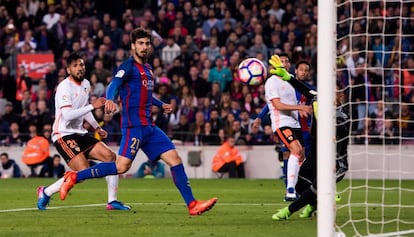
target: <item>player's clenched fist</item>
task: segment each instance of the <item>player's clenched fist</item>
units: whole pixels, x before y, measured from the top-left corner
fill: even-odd
[[[163,108],[165,113],[171,113],[174,109],[173,105],[169,104],[163,104],[162,107]]]
[[[92,103],[92,104],[95,109],[98,108],[100,108],[104,106],[105,104],[106,99],[102,97],[101,97],[97,99]]]
[[[116,103],[115,103],[111,100],[106,100],[105,105],[105,113],[109,114],[114,113],[117,111],[117,107]]]

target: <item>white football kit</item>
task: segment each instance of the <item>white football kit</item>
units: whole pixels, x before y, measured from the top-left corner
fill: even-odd
[[[89,102],[89,95],[91,88],[89,81],[85,79],[80,83],[75,81],[69,77],[59,83],[56,91],[55,100],[55,120],[53,125],[52,140],[54,142],[61,137],[72,134],[86,134],[88,131],[83,126],[84,119],[92,125],[95,129],[98,125],[91,112],[94,108]],[[66,113],[62,110],[69,108],[71,109]]]
[[[298,118],[298,111],[288,111],[278,110],[272,105],[271,100],[275,98],[279,98],[282,103],[290,105],[297,105],[297,101],[295,89],[287,82],[276,76],[272,74],[272,76],[268,78],[265,84],[265,95],[266,101],[268,105],[271,119],[271,125],[273,132],[282,127],[300,128],[300,124]]]

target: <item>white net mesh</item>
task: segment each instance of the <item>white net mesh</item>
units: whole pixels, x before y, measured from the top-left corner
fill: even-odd
[[[370,1],[337,1],[337,40],[337,76],[338,82],[347,97],[350,119],[349,169],[346,180],[338,184],[337,191],[342,197],[342,201],[337,204],[336,222],[338,230],[349,236],[414,236],[414,85],[414,0],[386,1],[372,0]]]

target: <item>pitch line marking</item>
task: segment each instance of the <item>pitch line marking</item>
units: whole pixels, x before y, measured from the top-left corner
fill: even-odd
[[[276,206],[276,207],[280,206],[281,207],[286,205],[284,205],[273,203],[216,203],[216,205],[223,206]],[[92,204],[76,205],[62,206],[58,206],[48,207],[47,210],[58,209],[78,208],[89,207],[103,206],[108,205],[105,203],[103,204]],[[154,202],[152,203],[126,203],[129,205],[154,206],[165,205],[181,206],[185,206],[184,205],[183,203],[178,203],[158,202]],[[0,210],[0,213],[18,212],[38,210],[38,208],[17,208],[15,209],[8,209]]]

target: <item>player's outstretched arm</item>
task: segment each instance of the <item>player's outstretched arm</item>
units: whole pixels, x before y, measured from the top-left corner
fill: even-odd
[[[309,100],[312,100],[316,97],[317,93],[316,91],[311,89],[306,86],[306,84],[292,76],[290,80],[288,81],[292,86]]]
[[[120,86],[121,88],[122,82],[122,78],[118,77],[113,77],[113,78],[107,88],[106,93],[106,98],[107,100],[105,104],[105,113],[109,114],[114,113],[119,109],[114,101],[118,97],[119,91]]]
[[[261,122],[265,117],[268,113],[269,112],[269,108],[267,104],[265,104],[260,112],[256,118],[253,122],[253,126],[258,128],[259,126],[260,128]]]
[[[317,92],[309,88],[302,82],[296,79],[294,75],[290,74],[284,67],[278,55],[274,55],[269,59],[269,63],[273,68],[269,70],[270,74],[275,75],[286,81],[288,81],[291,85],[308,99],[311,100],[317,95]]]

